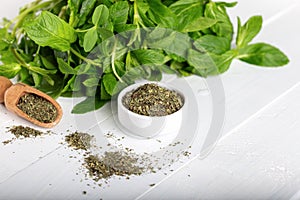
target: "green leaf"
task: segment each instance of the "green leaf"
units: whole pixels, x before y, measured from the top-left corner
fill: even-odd
[[[170,67],[170,66],[163,65],[158,68],[164,73],[169,74],[175,74],[178,72]]]
[[[33,21],[26,24],[24,28],[28,36],[35,42],[39,45],[45,47],[43,46],[48,46],[61,51],[65,51],[69,50],[71,43],[76,42],[76,34],[73,28],[63,20],[51,13],[47,11],[42,11],[42,13]]]
[[[78,26],[81,26],[85,24],[89,15],[92,13],[94,6],[97,0],[84,0],[81,6],[79,16],[78,14],[79,23],[78,21]]]
[[[49,57],[42,56],[40,55],[41,60],[46,69],[51,69],[49,70],[57,69],[57,67],[47,58]]]
[[[58,67],[60,71],[64,74],[77,74],[77,70],[73,68],[61,58],[57,58]]]
[[[111,33],[111,31],[104,28],[98,27],[97,29],[98,35],[102,38],[100,39],[105,40],[112,37],[114,35],[112,31]]]
[[[74,106],[73,110],[72,108],[72,113],[75,114],[82,114],[99,109],[100,108],[105,105],[107,101],[100,100],[94,97],[88,97],[83,101]]]
[[[208,18],[204,17],[200,17],[198,18],[185,26],[182,31],[183,32],[193,32],[203,30],[211,27],[217,23],[217,20],[215,19]]]
[[[140,49],[132,52],[136,59],[140,64],[141,65],[160,65],[164,64],[164,55],[161,51],[153,50],[148,50]]]
[[[190,49],[188,53],[188,63],[192,66],[193,66],[195,70],[194,73],[205,77],[210,73],[212,73],[218,71],[217,67],[212,59],[209,54]]]
[[[7,64],[18,63],[18,61],[15,56],[12,50],[13,49],[6,49],[8,50],[4,50],[0,52],[1,54],[0,59],[3,64]]]
[[[53,80],[53,84],[50,84],[49,85],[49,81],[48,81],[44,79],[45,78],[44,75],[41,84],[36,88],[46,93],[52,97],[55,98],[59,97],[64,86],[63,79],[58,75],[52,75],[51,78],[52,81],[50,81],[50,83],[52,83]]]
[[[8,48],[12,42],[13,41],[13,37],[12,39],[11,36],[8,31],[7,28],[0,28],[0,51],[1,51]]]
[[[32,76],[34,81],[35,87],[39,86],[41,83],[43,78],[42,75],[38,74],[34,72],[32,72]]]
[[[90,52],[94,47],[97,42],[98,38],[97,30],[95,29],[90,29],[89,32],[88,30],[84,36],[84,40],[83,45],[84,49],[86,52]]]
[[[22,67],[18,74],[19,77],[19,81],[25,83],[29,85],[32,85],[30,84],[31,80],[31,75],[29,74],[29,70],[23,67],[23,69]]]
[[[56,70],[49,70],[38,67],[40,66],[35,66],[36,63],[32,62],[28,64],[31,65],[27,68],[31,71],[33,71],[42,75],[53,74],[54,74],[58,71]]]
[[[233,60],[237,55],[238,57],[238,52],[234,50],[230,50],[221,55],[211,54],[210,55],[214,62],[217,67],[218,71],[217,75],[218,73],[219,74],[226,72],[229,68]],[[209,74],[212,75],[216,75],[216,74]]]
[[[94,25],[101,25],[105,24],[109,17],[109,12],[108,8],[104,5],[100,5],[95,8],[92,18],[92,21]]]
[[[112,73],[108,73],[103,75],[103,83],[104,87],[108,94],[112,96],[116,93],[118,80],[116,78]]]
[[[271,45],[264,43],[255,43],[257,44],[252,44],[245,47],[239,50],[239,54],[238,58],[243,61],[248,63],[260,66],[271,67],[277,67],[281,66],[286,65],[289,61],[288,57],[281,51],[277,48]]]
[[[162,71],[158,70],[152,70],[150,75],[148,79],[150,81],[161,81],[162,79]]]
[[[97,68],[93,65],[88,64],[84,63],[85,64],[78,65],[75,69],[77,70],[77,74],[80,75],[94,75],[98,73]]]
[[[232,40],[233,30],[233,26],[229,17],[226,10],[225,6],[221,4],[222,5],[217,5],[216,3],[211,1],[212,2],[207,3],[205,9],[204,16],[210,18],[214,19],[218,21],[211,29],[217,36],[224,37],[231,41]]]
[[[37,66],[34,66],[35,63],[28,63],[31,65],[28,67],[29,71],[42,75],[44,80],[46,80],[52,87],[55,83],[54,80],[48,75],[51,74],[55,74],[57,70],[48,70],[41,68]]]
[[[240,18],[238,18],[238,31],[236,40],[236,44],[238,48],[244,47],[245,46],[252,41],[253,38],[260,32],[262,25],[262,16],[252,16],[242,27],[241,24]]]
[[[87,87],[92,87],[100,85],[99,84],[99,78],[93,77],[91,78],[90,78],[84,81],[83,84]]]
[[[109,95],[105,89],[103,82],[101,80],[100,87],[100,98],[103,100],[110,100],[111,99],[111,95]]]
[[[80,8],[80,6],[82,2],[81,0],[68,0],[68,5],[70,9],[70,15],[69,24],[73,26],[73,27],[77,25],[78,21],[79,21],[78,16],[77,14]]]
[[[226,52],[226,51],[230,49],[230,45],[231,45],[229,40],[223,37],[220,37],[212,35],[205,35],[201,37],[194,42],[194,45],[198,50],[203,51],[203,50],[217,54],[222,54]]]
[[[232,8],[230,7],[235,7],[236,6],[238,2],[216,2],[217,5]]]
[[[169,53],[175,54],[182,57],[186,57],[187,50],[192,47],[191,46],[191,40],[189,36],[185,33],[182,33],[168,29],[163,29],[159,28],[153,30],[146,39],[148,44],[150,48],[157,49],[161,49]]]
[[[21,65],[20,65],[16,63],[11,63],[13,64],[0,65],[0,76],[4,76],[8,78],[13,78],[19,73],[21,69]]]
[[[204,0],[180,0],[175,2],[169,7],[172,12],[177,15],[178,21],[178,30],[184,30],[185,27],[189,24],[193,24],[197,23],[193,21],[200,19],[198,18],[203,17],[204,7]]]
[[[175,29],[178,25],[177,20],[177,16],[167,7],[163,4],[162,4],[160,0],[149,0],[147,1],[150,7],[149,8],[148,15],[149,13],[149,18],[157,24],[165,28],[170,28]]]
[[[110,16],[111,14],[111,19],[114,25],[126,24],[128,18],[129,6],[127,2],[125,1],[119,1],[115,3],[109,8]]]

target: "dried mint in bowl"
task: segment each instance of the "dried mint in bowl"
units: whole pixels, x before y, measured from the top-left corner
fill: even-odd
[[[17,104],[17,107],[22,111],[28,115],[28,116],[37,120],[44,123],[49,123],[54,122],[57,117],[58,113],[56,107],[50,102],[44,98],[35,94],[31,93],[27,93],[20,97],[20,98]]]
[[[148,83],[141,86],[136,89],[125,94],[122,100],[123,105],[131,111],[138,114],[148,116],[164,116],[172,114],[181,109],[184,103],[183,97],[177,92],[158,85],[154,83]]]

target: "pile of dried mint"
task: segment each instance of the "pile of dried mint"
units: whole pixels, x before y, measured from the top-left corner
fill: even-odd
[[[40,131],[29,127],[25,127],[20,125],[21,126],[13,126],[13,127],[9,129],[9,133],[10,132],[14,135],[15,135],[16,138],[22,137],[26,138],[30,137],[34,137],[39,136],[44,134],[44,133]]]
[[[142,167],[138,165],[138,159],[126,152],[116,151],[113,152],[105,152],[103,156],[102,157],[98,157],[94,155],[91,155],[85,158],[85,167],[88,169],[90,176],[94,177],[94,180],[97,181],[101,179],[104,179],[112,177],[114,175],[121,176],[140,175],[146,170]]]
[[[176,92],[165,88],[153,83],[145,84],[139,87],[135,90],[129,92],[123,97],[122,101],[123,105],[131,111],[141,115],[152,116],[165,116],[173,113],[179,110],[183,105],[183,97]]]
[[[93,136],[90,135],[86,133],[77,132],[77,131],[73,133],[69,135],[68,134],[65,138],[65,140],[69,145],[69,146],[74,148],[76,150],[82,149],[83,150],[88,150],[91,146],[91,141],[93,137]]]
[[[58,115],[56,107],[50,102],[47,100],[35,94],[29,93],[27,93],[20,98],[16,106],[30,117],[44,123],[49,123],[54,122]]]

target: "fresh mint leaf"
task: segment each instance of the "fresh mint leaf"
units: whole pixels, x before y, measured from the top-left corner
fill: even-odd
[[[106,23],[109,17],[109,12],[108,8],[104,5],[100,5],[96,7],[92,17],[92,21],[94,25],[102,25]]]
[[[77,74],[77,70],[73,68],[61,58],[57,58],[58,67],[61,73],[62,72],[64,74]]]
[[[194,67],[194,73],[199,75],[205,77],[210,73],[217,71],[217,67],[212,59],[208,53],[202,52],[197,51],[193,49],[190,49],[188,52],[188,63],[192,66]]]
[[[92,87],[100,85],[99,84],[99,78],[94,77],[90,78],[89,78],[82,83],[87,87]]]
[[[217,5],[231,8],[236,6],[238,2],[216,2]]]
[[[107,101],[100,100],[94,97],[89,97],[87,98],[81,102],[74,106],[73,110],[72,108],[72,113],[75,114],[82,114],[99,109],[107,103]]]
[[[116,93],[117,90],[116,86],[117,88],[118,81],[114,75],[113,73],[108,73],[103,75],[103,83],[104,87],[108,94],[112,96]]]
[[[252,44],[245,47],[239,50],[239,54],[238,58],[241,60],[250,64],[267,67],[277,67],[281,66],[286,65],[289,61],[288,57],[281,51],[277,48],[269,44],[263,43],[255,43],[257,44]]]
[[[136,1],[137,7],[136,5],[137,9],[138,12],[135,14],[139,14],[134,18],[137,20],[138,24],[140,24],[144,27],[155,27],[155,23],[147,16],[147,12],[148,12],[150,7],[147,1],[142,0],[138,0]]]
[[[239,17],[238,20],[238,29],[236,41],[236,46],[239,48],[246,46],[249,42],[251,42],[254,37],[260,32],[262,25],[262,16],[254,16],[250,18],[249,18],[247,22],[242,26],[241,27],[241,22]]]
[[[35,63],[29,63],[32,65],[28,67],[29,71],[36,73],[43,76],[44,81],[45,80],[52,86],[54,85],[54,81],[51,77],[50,74],[55,74],[57,70],[48,70],[41,68],[37,66],[34,66]]]
[[[41,83],[43,78],[42,75],[38,74],[34,72],[32,72],[33,82],[34,80],[35,87],[38,87]]]
[[[42,81],[41,84],[36,88],[46,93],[52,97],[54,98],[58,98],[61,94],[61,92],[64,86],[63,80],[60,76],[56,75],[51,75],[51,79],[53,80],[53,84],[49,84],[49,82],[45,80],[44,79],[45,78],[43,75],[43,79]]]
[[[98,35],[102,38],[100,39],[104,40],[108,39],[114,36],[113,32],[111,32],[111,31],[104,28],[98,27],[97,29]]]
[[[13,64],[0,65],[0,76],[4,76],[8,78],[13,78],[19,73],[21,69],[21,65],[17,63],[11,63]]]
[[[177,72],[177,71],[173,69],[169,66],[165,65],[161,65],[159,68],[163,73],[170,74],[176,74]]]
[[[176,29],[177,25],[178,25],[177,21],[177,16],[167,7],[163,4],[162,4],[160,0],[148,0],[149,9],[148,14],[149,14],[149,18],[157,24],[161,26],[162,27],[167,28]]]
[[[94,47],[97,42],[98,38],[97,29],[90,29],[89,32],[88,30],[84,36],[83,46],[85,51],[86,52],[90,52]]]
[[[110,16],[111,14],[111,19],[113,23],[116,27],[116,25],[126,24],[126,23],[128,19],[129,6],[127,2],[125,1],[119,1],[115,3],[109,8]]]
[[[105,89],[103,82],[101,82],[100,85],[100,96],[102,100],[110,100],[111,99],[111,95],[109,95]]]
[[[0,52],[1,54],[1,55],[0,59],[2,63],[8,65],[18,63],[18,61],[15,56],[11,48],[9,46],[9,48],[4,50]]]
[[[162,52],[155,50],[148,50],[140,49],[132,52],[136,59],[140,64],[141,65],[160,65],[164,64],[164,54],[162,54]]]
[[[38,67],[40,66],[35,66],[36,63],[32,63],[34,62],[30,63],[29,62],[30,66],[28,66],[28,69],[31,71],[33,71],[42,75],[53,74],[54,74],[58,71],[56,70],[49,70]]]
[[[230,41],[232,40],[233,30],[233,26],[229,17],[226,10],[225,6],[221,4],[222,5],[218,5],[214,2],[210,1],[210,2],[206,4],[204,15],[206,17],[214,19],[218,21],[211,29],[217,36],[224,37],[228,39]]]
[[[9,33],[7,28],[0,28],[0,51],[7,49],[12,43],[13,41],[13,37],[12,39]]]
[[[69,50],[71,43],[76,42],[76,34],[73,28],[63,20],[57,16],[47,11],[42,11],[42,13],[33,21],[25,25],[24,28],[28,36],[39,45],[45,47],[43,46],[48,46],[58,50],[65,51]]]
[[[198,50],[203,51],[207,51],[216,54],[222,54],[229,50],[231,45],[229,40],[227,38],[215,36],[213,35],[205,35],[201,37],[194,42],[194,45]]]
[[[188,35],[188,34],[175,31],[168,29],[163,29],[159,28],[153,30],[146,39],[149,46],[150,47],[154,49],[161,49],[169,53],[178,55],[178,56],[182,57],[186,57],[187,51],[191,46],[191,39]]]
[[[185,30],[183,29],[189,25],[187,24],[196,24],[195,20],[196,21],[200,21],[196,19],[198,19],[201,17],[203,17],[204,9],[204,0],[178,0],[180,1],[176,1],[172,4],[169,7],[172,12],[177,15],[178,21],[178,30]],[[189,26],[192,27],[192,25]]]
[[[204,17],[200,17],[194,20],[190,23],[185,26],[182,31],[183,32],[193,32],[203,30],[211,27],[217,23],[218,21],[215,19],[208,18]]]
[[[226,72],[229,68],[233,60],[238,56],[238,52],[234,50],[230,50],[220,55],[215,54],[211,53],[210,56],[214,62],[218,70],[216,74],[212,74],[210,75],[215,75]]]
[[[93,9],[95,5],[97,0],[83,0],[80,10],[78,17],[78,27],[83,26],[86,22],[88,18],[88,17],[93,11]]]
[[[75,26],[76,26],[79,21],[78,17],[77,13],[78,14],[80,7],[82,3],[82,0],[68,0],[68,4],[70,11],[70,15],[69,24],[74,27]]]
[[[51,70],[55,69],[53,70],[57,69],[57,68],[54,63],[52,63],[50,59],[48,57],[44,56],[41,56],[40,54],[40,58],[42,63],[45,67],[47,69]]]

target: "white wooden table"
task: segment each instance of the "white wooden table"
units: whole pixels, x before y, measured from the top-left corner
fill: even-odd
[[[166,175],[160,173],[147,175],[130,180],[112,180],[109,187],[93,187],[91,181],[81,174],[82,164],[78,161],[82,156],[61,144],[67,129],[97,131],[92,125],[100,124],[108,128],[111,115],[110,107],[106,106],[100,110],[97,116],[101,114],[101,118],[97,118],[94,113],[77,116],[66,113],[61,123],[52,130],[57,134],[28,140],[16,141],[12,144],[6,145],[0,144],[0,199],[115,199],[119,198],[126,199],[300,199],[300,77],[300,63],[298,47],[300,43],[299,33],[300,29],[300,2],[296,0],[240,0],[237,6],[229,10],[232,20],[236,22],[236,16],[240,16],[243,21],[255,14],[261,14],[264,19],[263,29],[255,41],[265,41],[280,47],[290,58],[290,64],[283,68],[267,69],[252,66],[236,61],[232,65],[230,70],[221,76],[225,93],[226,116],[222,137],[211,153],[205,158],[194,156],[189,160],[174,166],[175,171]],[[5,111],[5,107],[0,106],[0,141],[4,141],[10,137],[5,127],[15,125],[31,125]],[[4,3],[0,8],[0,16],[12,18],[16,14],[19,7],[29,1],[11,0]],[[73,102],[68,99],[61,98],[57,101],[62,104],[64,112],[69,113]],[[191,77],[189,81],[194,82],[199,80],[195,77]],[[151,183],[155,183],[155,187],[148,187]],[[69,156],[78,156],[70,160]],[[82,195],[82,191],[87,191],[86,195]]]

